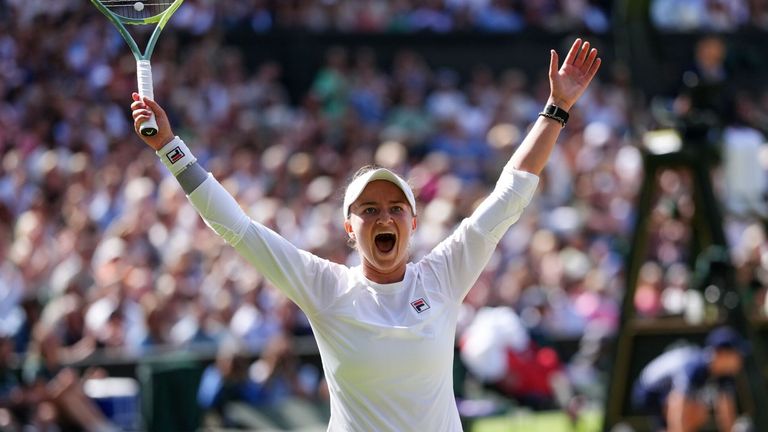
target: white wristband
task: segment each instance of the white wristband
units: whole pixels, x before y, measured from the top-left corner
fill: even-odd
[[[160,159],[174,176],[175,176],[192,164],[196,162],[197,160],[182,140],[177,135],[172,141],[156,152]]]

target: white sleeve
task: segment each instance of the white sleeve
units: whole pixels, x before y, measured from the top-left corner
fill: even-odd
[[[464,298],[479,276],[491,257],[499,241],[512,224],[518,220],[524,209],[529,203],[538,184],[538,176],[522,171],[505,168],[502,173],[493,191],[478,207],[469,218],[465,219],[458,228],[423,259],[425,263],[450,297],[460,302]]]
[[[273,231],[249,218],[234,199],[212,175],[208,173],[208,178],[188,195],[189,200],[208,225],[263,275],[302,309],[309,316],[327,308],[338,296],[338,292],[343,285],[340,280],[344,275],[342,266],[335,264],[299,249]]]
[[[469,218],[471,224],[482,233],[490,237],[497,244],[512,224],[516,222],[531,200],[539,182],[539,177],[533,174],[524,171],[516,170],[507,167],[503,171],[493,191],[478,207]]]

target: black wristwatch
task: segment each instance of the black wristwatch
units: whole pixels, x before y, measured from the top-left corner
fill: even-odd
[[[553,119],[559,122],[564,128],[569,118],[569,112],[553,104],[548,104],[540,114],[538,115]]]

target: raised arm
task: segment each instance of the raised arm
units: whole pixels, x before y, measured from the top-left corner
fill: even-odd
[[[489,260],[497,244],[512,224],[516,222],[531,199],[538,184],[538,176],[545,166],[563,126],[558,119],[573,106],[586,89],[599,68],[601,61],[597,56],[597,50],[590,48],[590,43],[577,39],[572,46],[562,67],[558,68],[558,57],[555,51],[551,51],[549,77],[551,90],[547,108],[553,105],[562,111],[544,111],[505,167],[491,193],[474,211],[464,224],[430,254],[426,258],[427,262],[433,258],[437,265],[443,265],[449,269],[450,280],[446,285],[452,287],[454,297],[463,298]]]
[[[321,310],[338,298],[339,278],[342,266],[332,264],[298,248],[276,233],[251,219],[243,210],[232,195],[210,174],[202,168],[184,142],[173,134],[165,111],[155,102],[146,98],[141,99],[134,92],[131,108],[137,135],[154,150],[171,173],[176,177],[192,205],[209,227],[228,243],[255,268],[308,314],[312,314]],[[154,112],[159,130],[158,135],[147,137],[138,133],[140,125],[149,118],[150,111]]]
[[[558,55],[555,50],[551,50],[551,54],[549,70],[550,92],[547,107],[552,105],[568,113],[589,85],[599,68],[601,63],[597,50],[591,47],[589,42],[576,39],[568,53],[562,67],[558,68],[559,62]],[[537,120],[528,134],[511,158],[509,163],[512,168],[539,175],[546,164],[561,130],[564,125],[556,119],[542,114]]]
[[[144,142],[156,152],[179,182],[188,196],[207,179],[208,173],[196,163],[196,159],[179,139],[178,145],[168,145],[176,139],[173,132],[166,112],[158,103],[145,97],[143,98],[134,92],[132,96],[133,102],[131,106],[135,132]],[[159,132],[153,136],[146,136],[140,133],[140,125],[149,119],[154,112]],[[232,240],[231,236],[223,236],[228,241]],[[170,148],[164,150],[166,146]],[[220,235],[223,233],[217,231]]]

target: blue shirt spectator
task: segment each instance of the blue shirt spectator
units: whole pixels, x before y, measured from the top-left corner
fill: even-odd
[[[652,415],[657,423],[672,430],[697,430],[709,420],[709,406],[714,407],[717,415],[721,430],[730,430],[735,421],[735,378],[741,372],[743,356],[747,350],[740,336],[729,327],[721,327],[712,331],[708,336],[705,348],[686,346],[673,349],[656,358],[643,369],[634,386],[632,397],[633,405],[646,414]]]

